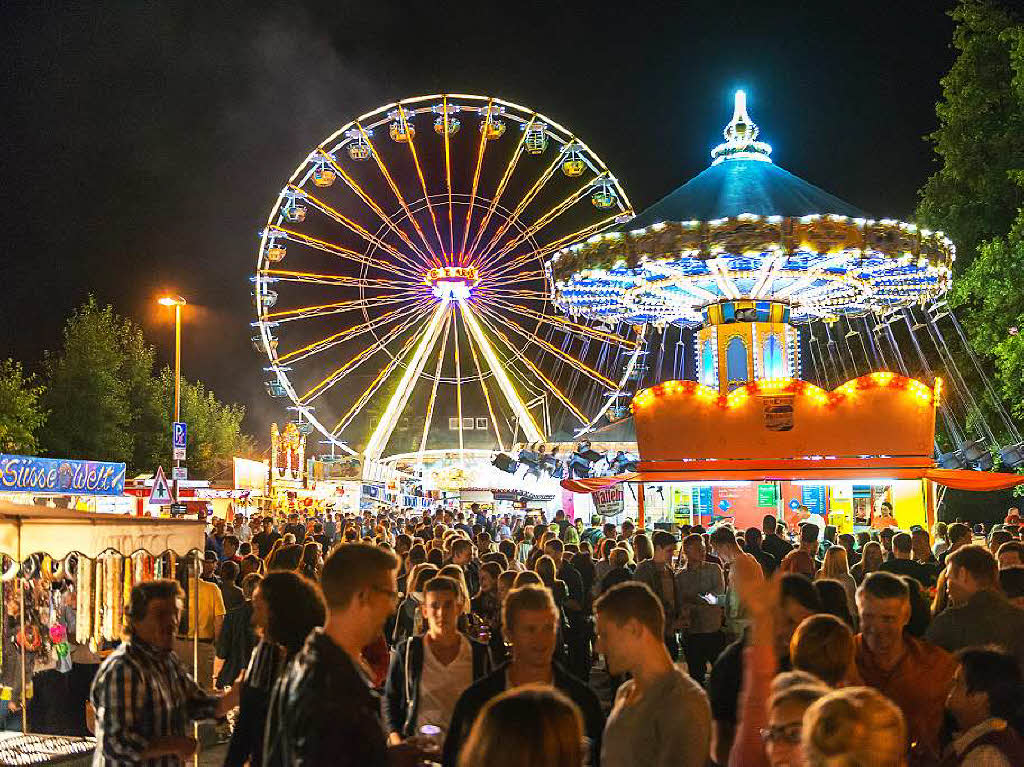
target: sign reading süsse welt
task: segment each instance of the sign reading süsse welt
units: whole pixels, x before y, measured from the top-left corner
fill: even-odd
[[[0,454],[0,491],[81,495],[123,495],[126,465],[121,463],[45,458]]]

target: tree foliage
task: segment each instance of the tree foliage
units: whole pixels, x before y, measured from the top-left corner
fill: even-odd
[[[33,455],[37,449],[36,434],[47,418],[40,402],[44,388],[36,383],[36,376],[24,374],[21,363],[10,359],[0,360],[0,452]]]
[[[126,462],[133,471],[151,471],[158,465],[171,465],[170,425],[173,414],[174,381],[171,369],[155,373],[155,349],[147,343],[141,328],[130,320],[117,315],[111,306],[100,306],[92,296],[66,321],[61,351],[45,355],[46,388],[41,401],[50,414],[41,433],[40,446],[53,456]],[[245,407],[221,403],[202,383],[182,382],[182,417],[189,425],[190,438],[188,466],[193,477],[205,478],[221,472],[232,456],[252,453],[255,443],[240,431]]]
[[[941,166],[922,188],[918,213],[921,224],[947,232],[958,248],[957,274],[949,298],[965,327],[969,342],[999,386],[1002,397],[1018,419],[1024,418],[1024,338],[1018,332],[1024,329],[1024,222],[1020,209],[1024,196],[1024,25],[991,0],[961,0],[950,14],[956,23],[952,43],[958,55],[948,74],[941,80],[942,97],[936,108],[940,127],[930,136]],[[1008,438],[991,403],[981,395],[983,387],[969,358],[963,355],[957,363],[974,395],[982,401],[986,420],[995,428],[1000,441]]]
[[[125,372],[126,361],[122,336],[127,323],[116,315],[111,306],[102,307],[91,297],[69,317],[64,329],[62,350],[58,353],[47,352],[44,359],[47,387],[43,401],[50,414],[41,436],[42,445],[49,454],[61,457],[130,462],[134,446],[131,429],[132,418]]]
[[[928,180],[922,190],[917,216],[924,225],[945,231],[956,243],[960,267],[969,266],[981,241],[1007,234],[1024,199],[1020,175],[1024,165],[1024,99],[1024,39],[1020,25],[1004,10],[989,0],[961,0],[950,13],[956,24],[952,44],[958,55],[948,74],[941,79],[942,97],[936,108],[940,127],[928,137],[941,163],[939,170]]]
[[[951,299],[961,309],[971,344],[993,363],[1004,400],[1009,403],[1017,419],[1024,420],[1024,276],[1024,211],[1021,212],[1009,234],[981,244],[976,257],[965,273],[954,284]]]
[[[181,418],[188,426],[187,464],[191,476],[207,478],[225,478],[225,471],[230,477],[231,459],[235,456],[253,456],[256,451],[255,440],[242,432],[242,422],[246,410],[242,405],[221,403],[203,383],[181,380]],[[174,371],[165,367],[158,378],[162,401],[165,405],[164,424],[169,424],[173,419]],[[167,467],[172,463],[169,430],[160,443],[161,449],[156,462]]]

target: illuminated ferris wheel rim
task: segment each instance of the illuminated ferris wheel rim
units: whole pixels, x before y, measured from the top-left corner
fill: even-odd
[[[513,162],[507,169],[508,174],[523,151],[523,142],[531,130],[540,131],[544,137],[544,146],[538,151],[542,154],[550,139],[557,147],[556,159],[547,170],[548,174],[564,159],[580,162],[580,170],[568,176],[582,175],[584,165],[596,177],[576,193],[576,200],[587,188],[603,189],[610,202],[606,205],[598,205],[596,192],[593,205],[599,208],[618,207],[618,214],[591,226],[590,233],[630,218],[632,209],[625,191],[604,163],[590,147],[558,122],[541,113],[503,99],[469,94],[433,94],[392,102],[362,115],[344,125],[319,144],[296,168],[274,202],[261,235],[254,295],[257,304],[259,336],[262,348],[271,364],[265,370],[272,373],[280,390],[292,400],[292,409],[324,435],[329,441],[349,452],[353,452],[341,437],[344,427],[341,422],[332,430],[317,417],[311,404],[310,393],[300,395],[287,373],[292,369],[288,363],[300,361],[332,345],[321,346],[299,357],[292,351],[283,360],[277,349],[277,339],[273,337],[273,328],[280,323],[303,318],[299,315],[284,317],[270,311],[277,294],[268,287],[270,283],[285,280],[316,282],[316,274],[307,279],[277,276],[285,272],[275,272],[267,247],[278,241],[285,242],[292,241],[307,245],[315,242],[314,238],[300,236],[285,225],[292,219],[286,219],[287,205],[301,203],[305,214],[305,203],[315,201],[312,206],[340,221],[327,206],[318,206],[315,195],[305,190],[312,179],[317,187],[316,175],[328,162],[334,169],[330,173],[344,176],[344,171],[339,167],[340,153],[347,149],[351,159],[374,158],[401,204],[399,211],[374,208],[381,220],[373,241],[369,240],[364,248],[364,256],[381,250],[382,233],[386,229],[399,236],[415,253],[407,252],[399,270],[414,284],[425,285],[432,290],[435,310],[432,316],[436,321],[441,305],[457,305],[464,316],[471,301],[470,292],[477,287],[486,288],[489,277],[487,259],[491,259],[489,266],[493,268],[495,259],[512,257],[512,264],[523,260],[523,255],[515,255],[520,244],[526,243],[527,257],[537,263],[536,284],[541,288],[536,291],[536,300],[540,301],[541,310],[536,326],[555,314],[544,264],[546,255],[574,240],[565,238],[543,246],[538,243],[529,227],[539,228],[547,223],[535,222],[528,227],[520,218],[524,208],[499,205],[498,199],[505,190],[501,184],[493,197],[477,191],[475,179],[472,195],[452,191],[447,139],[458,130],[458,115],[475,114],[481,116],[480,162],[483,157],[483,148],[491,138],[499,138],[504,131],[503,120],[518,123],[523,134]],[[396,124],[409,134],[405,141],[416,159],[413,143],[415,133],[412,118],[424,114],[437,115],[434,125],[435,131],[445,139],[445,163],[448,174],[448,192],[429,192],[417,162],[423,195],[407,204],[396,188],[372,142],[373,132],[387,123],[393,140],[401,141],[395,137]],[[436,218],[433,222],[442,258],[436,257],[414,216],[444,197],[448,199],[450,227],[452,207],[461,205],[473,209],[487,207],[484,225],[478,224],[478,236],[472,247],[476,248],[487,224],[493,219],[499,223],[498,232],[478,256],[482,261],[465,263],[457,260],[455,244],[449,231],[451,250],[446,252]],[[479,269],[466,295],[457,297],[451,290],[449,279],[438,279],[430,274],[445,268]],[[622,340],[631,350],[617,382],[608,381],[616,392],[622,391],[642,352],[641,333]],[[413,266],[412,256],[424,254],[398,227],[407,219],[411,221],[434,262]],[[497,334],[509,351],[502,353],[503,363],[520,353],[495,324],[495,315],[484,315],[479,318],[489,331]],[[579,431],[590,428],[599,421],[613,403],[613,398],[605,396],[593,417],[583,419]],[[365,279],[372,261],[365,257],[360,264],[360,298],[365,300],[367,288],[371,281]],[[507,230],[512,233],[513,241],[495,251],[495,242]],[[373,336],[379,340],[376,327],[369,321],[368,302],[360,308]],[[486,354],[482,346],[485,340],[478,322],[472,319],[481,353]],[[496,377],[495,369],[479,372],[476,381]],[[339,281],[318,280],[323,284],[344,284],[341,277],[327,275]],[[414,378],[432,380],[430,373],[420,370]],[[526,196],[547,182],[547,176],[541,178]],[[319,307],[316,317],[334,312],[329,308]],[[435,375],[439,382],[451,382],[452,376]],[[496,136],[485,135],[493,126],[500,128]],[[418,308],[426,314],[430,304],[428,300]],[[519,386],[524,384],[523,373],[515,374]],[[427,329],[436,334],[438,323],[432,322]],[[469,217],[462,243],[465,248],[469,224]],[[497,275],[507,274],[510,268],[506,265]],[[463,318],[464,326],[470,330],[470,320]],[[403,357],[410,349],[407,344],[400,353]],[[583,327],[559,319],[566,326]],[[407,328],[415,324],[415,319],[401,326]],[[394,359],[393,351],[385,346],[388,355]],[[323,250],[323,242],[311,246]],[[394,256],[399,257],[393,246],[390,251]],[[420,332],[427,324],[421,323]],[[563,404],[572,405],[563,398]],[[345,175],[346,184],[351,180]],[[354,152],[363,154],[357,158]],[[402,243],[393,243],[400,248]]]

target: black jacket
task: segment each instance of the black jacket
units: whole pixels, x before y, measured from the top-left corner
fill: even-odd
[[[507,671],[509,664],[504,664],[489,675],[476,682],[463,693],[456,704],[443,750],[442,761],[443,767],[455,767],[462,747],[476,718],[487,702],[505,691],[507,682]],[[601,750],[601,741],[605,720],[598,698],[588,686],[566,672],[559,664],[553,663],[554,687],[564,693],[580,708],[583,718],[585,736],[589,739],[591,747],[590,759],[587,763],[593,767],[598,767]]]
[[[381,718],[381,699],[347,653],[318,628],[311,632],[304,647],[288,665],[276,684],[271,698],[264,738],[264,767],[320,767],[325,764],[340,767],[388,767],[386,735]]]
[[[386,732],[398,732],[404,737],[415,735],[425,648],[424,636],[418,635],[405,640],[392,651],[389,669],[385,685],[383,715]],[[493,667],[488,646],[467,637],[472,650],[474,682],[490,673]]]

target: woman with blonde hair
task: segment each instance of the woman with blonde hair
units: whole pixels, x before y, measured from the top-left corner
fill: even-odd
[[[879,570],[884,560],[881,544],[876,541],[870,541],[863,546],[861,553],[862,559],[851,569],[851,573],[858,584],[862,583],[865,577],[872,572]]]
[[[856,597],[857,583],[851,574],[848,563],[848,554],[845,548],[834,544],[827,549],[821,569],[817,573],[814,579],[832,579],[841,583],[846,593],[848,606],[852,615],[857,616]]]
[[[863,687],[850,687],[832,692],[813,703],[804,715],[802,741],[804,756],[809,767],[904,767],[907,763],[907,726],[902,712],[890,699],[873,688]]]
[[[583,767],[584,756],[582,717],[578,707],[562,693],[550,687],[528,685],[504,692],[486,704],[474,724],[458,761],[459,767],[577,767]]]

